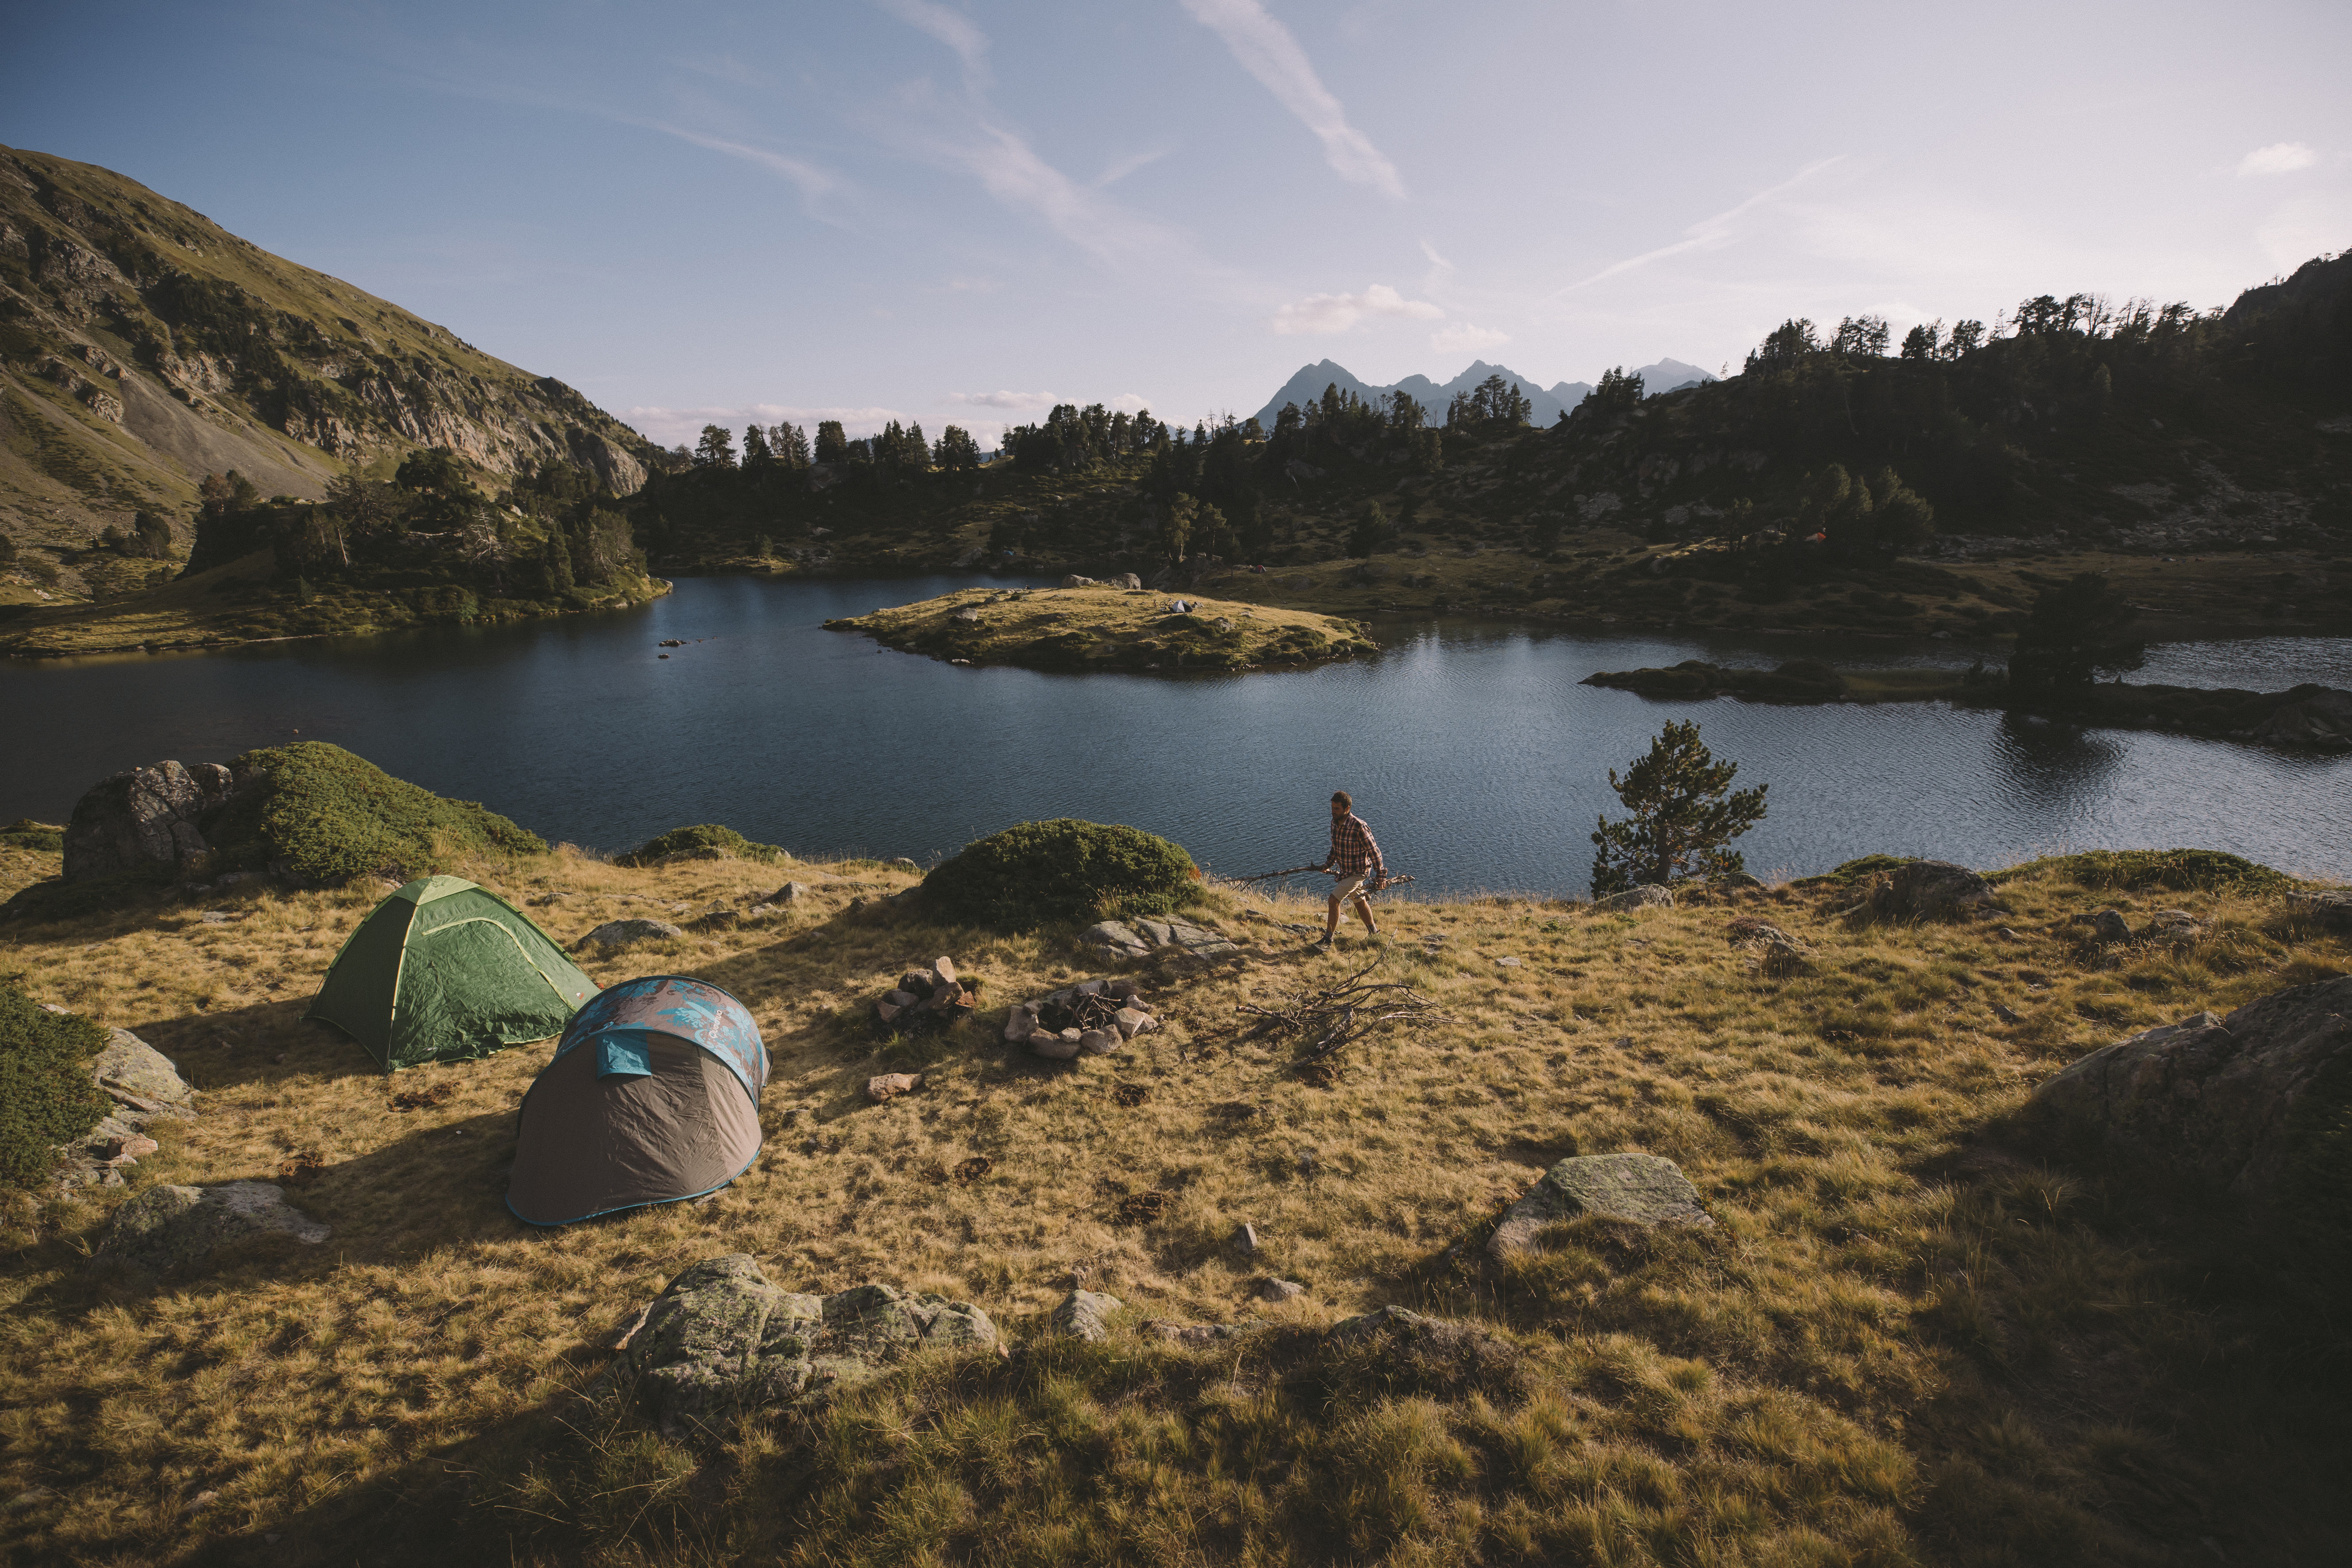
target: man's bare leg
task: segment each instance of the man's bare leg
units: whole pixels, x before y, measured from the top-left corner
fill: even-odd
[[[1343,900],[1336,889],[1328,899],[1327,926],[1323,940],[1327,942],[1335,940],[1336,929],[1340,920]]]
[[[1369,935],[1378,935],[1378,929],[1375,923],[1368,897],[1359,892],[1353,899],[1354,906]]]

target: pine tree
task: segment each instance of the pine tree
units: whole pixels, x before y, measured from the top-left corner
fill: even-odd
[[[1697,723],[1670,721],[1647,754],[1633,763],[1622,782],[1614,768],[1609,772],[1610,785],[1633,816],[1615,824],[1601,817],[1591,838],[1597,847],[1591,887],[1596,899],[1640,887],[1743,871],[1743,858],[1726,847],[1765,818],[1767,784],[1735,793],[1729,789],[1738,764],[1717,761],[1701,741]]]
[[[726,427],[712,424],[704,426],[693,456],[694,466],[703,468],[734,468],[736,461],[731,434]]]
[[[840,463],[848,460],[847,439],[841,421],[825,419],[818,424],[814,446],[814,461],[818,463]]]
[[[742,460],[746,468],[768,462],[772,456],[764,429],[755,423],[747,426],[744,433]]]

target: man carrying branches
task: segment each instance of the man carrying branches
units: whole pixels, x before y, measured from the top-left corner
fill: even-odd
[[[1328,951],[1333,946],[1344,902],[1350,899],[1369,935],[1378,935],[1367,891],[1378,891],[1387,879],[1380,849],[1368,825],[1353,814],[1351,795],[1342,790],[1332,796],[1330,853],[1317,869],[1332,871],[1337,879],[1329,897],[1326,932],[1312,946]]]

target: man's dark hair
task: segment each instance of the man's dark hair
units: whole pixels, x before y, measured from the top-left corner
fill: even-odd
[[[1352,810],[1352,798],[1347,792],[1343,791],[1335,792],[1331,798],[1333,804],[1339,805],[1346,809]]]

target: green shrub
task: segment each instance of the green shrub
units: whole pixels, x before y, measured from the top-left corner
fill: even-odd
[[[1137,828],[1065,818],[1023,824],[973,842],[929,873],[924,883],[927,900],[946,919],[1007,931],[1025,930],[1053,921],[1170,913],[1198,880],[1192,859],[1180,846]]]
[[[2093,851],[2037,860],[1994,874],[1990,879],[1999,883],[2030,874],[2056,874],[2086,889],[2236,890],[2254,893],[2285,891],[2297,886],[2295,879],[2273,869],[2225,852],[2189,848],[2163,850]]]
[[[19,818],[0,830],[0,844],[26,849],[52,853],[62,853],[62,827],[37,822],[29,818]]]
[[[1889,872],[1912,862],[1916,858],[1873,854],[1842,863],[1827,873],[1798,879],[1794,886],[1811,887],[1830,883],[1849,884],[1881,873]]]
[[[257,771],[263,783],[242,790],[204,828],[215,852],[207,869],[262,868],[283,860],[299,882],[335,885],[370,872],[406,879],[456,861],[492,854],[540,854],[548,848],[542,839],[476,803],[444,799],[417,785],[400,781],[341,748],[323,742],[300,742],[247,753],[231,762],[232,772]]]
[[[626,867],[643,867],[669,855],[703,853],[772,863],[790,860],[790,855],[779,847],[753,842],[730,827],[712,823],[676,828],[656,837],[615,859],[615,863]]]
[[[0,1183],[19,1187],[37,1186],[55,1164],[54,1147],[87,1133],[106,1113],[110,1103],[92,1080],[89,1062],[110,1037],[88,1018],[47,1012],[14,985],[0,985]]]

